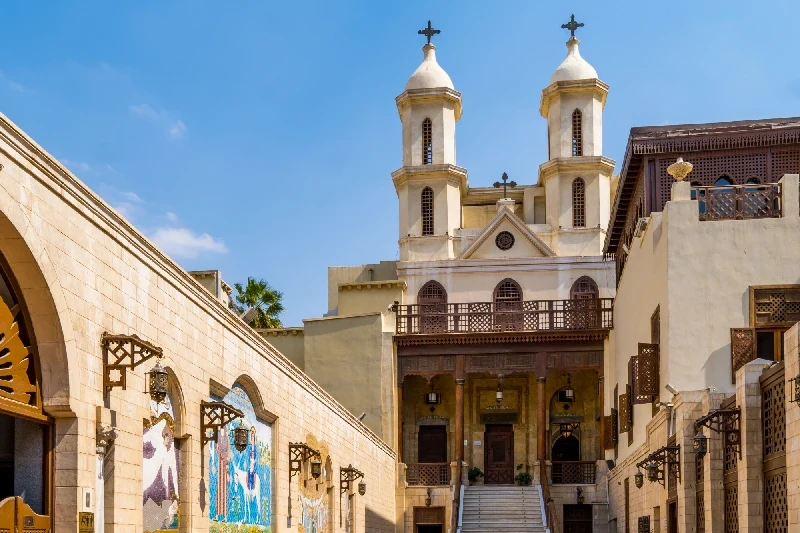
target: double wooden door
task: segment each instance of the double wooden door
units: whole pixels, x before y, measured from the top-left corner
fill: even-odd
[[[513,425],[509,424],[501,425],[487,425],[485,435],[485,470],[484,479],[486,484],[513,484],[514,480],[513,435]]]

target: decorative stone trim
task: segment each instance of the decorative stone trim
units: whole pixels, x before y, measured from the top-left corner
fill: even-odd
[[[596,78],[585,80],[572,80],[558,81],[543,89],[539,109],[542,117],[547,118],[552,99],[558,95],[568,93],[584,93],[590,91],[594,93],[600,98],[602,107],[604,108],[609,88],[609,85]]]
[[[577,157],[562,157],[554,158],[544,163],[539,166],[539,182],[541,183],[547,178],[553,175],[566,172],[578,172],[595,171],[599,170],[603,175],[612,176],[615,165],[615,161],[604,156],[581,156]]]
[[[380,289],[398,289],[405,290],[407,286],[406,282],[402,280],[384,280],[382,281],[360,282],[344,283],[338,284],[338,290],[341,291],[363,290]]]
[[[455,120],[460,120],[462,113],[462,102],[461,93],[453,89],[443,87],[438,88],[432,88],[410,89],[405,91],[396,97],[396,103],[399,114],[406,107],[413,103],[437,102],[443,100],[453,102],[455,109]]]
[[[290,328],[261,329],[255,330],[263,336],[270,336],[274,337],[283,336],[295,336],[304,334],[304,327],[294,327]]]

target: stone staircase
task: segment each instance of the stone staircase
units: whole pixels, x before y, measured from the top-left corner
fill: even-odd
[[[462,533],[518,533],[527,532],[544,533],[545,529],[542,513],[542,506],[537,486],[527,486],[523,487],[510,485],[490,486],[465,486],[462,516]]]

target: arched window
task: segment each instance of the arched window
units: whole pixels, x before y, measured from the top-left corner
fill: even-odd
[[[731,185],[734,183],[733,182],[729,176],[723,175],[715,182],[714,186],[724,186]]]
[[[510,278],[506,278],[496,286],[493,297],[495,310],[494,321],[495,328],[504,331],[512,331],[521,330],[524,324],[522,296],[522,291],[518,283]]]
[[[419,328],[422,333],[440,333],[446,331],[447,321],[447,294],[443,286],[438,282],[431,280],[424,284],[420,290],[417,297],[419,320]]]
[[[585,202],[586,197],[585,192],[585,181],[581,178],[576,178],[572,184],[573,223],[573,227],[586,227]]]
[[[580,110],[574,109],[572,116],[572,156],[582,156],[582,114]]]
[[[746,184],[759,184],[761,183],[759,178],[755,177],[752,177],[747,179]]]
[[[422,160],[423,164],[432,164],[433,157],[432,140],[432,121],[427,117],[422,124]]]
[[[570,289],[570,298],[579,300],[590,299],[595,299],[599,297],[599,291],[597,286],[593,279],[587,276],[583,276],[576,280]]]
[[[425,236],[434,234],[434,215],[433,192],[430,187],[425,187],[421,194],[422,226],[422,235]]]

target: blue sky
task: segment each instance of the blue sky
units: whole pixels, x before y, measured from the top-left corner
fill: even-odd
[[[389,174],[401,165],[400,123],[393,100],[421,60],[424,38],[415,34],[430,18],[442,34],[434,38],[438,59],[463,95],[464,115],[458,126],[458,164],[468,169],[471,186],[488,186],[504,172],[519,183],[535,183],[537,168],[546,158],[546,124],[538,113],[539,93],[565,55],[568,32],[559,27],[573,13],[587,25],[578,31],[582,54],[611,87],[604,117],[604,153],[620,162],[631,126],[800,116],[800,58],[792,25],[800,19],[800,2],[703,1],[685,2],[511,2],[356,1],[214,3],[201,1],[83,2],[5,2],[0,11],[5,22],[0,38],[0,109],[187,269],[220,269],[229,283],[260,276],[285,293],[286,325],[299,325],[303,317],[321,316],[327,309],[326,266],[359,264],[397,258],[397,200]]]

